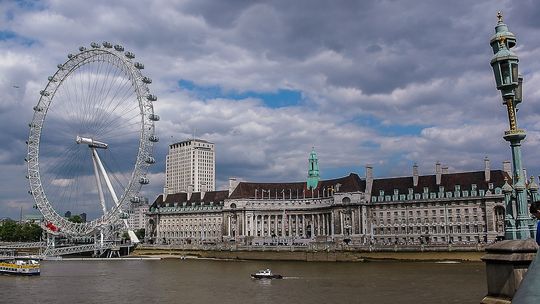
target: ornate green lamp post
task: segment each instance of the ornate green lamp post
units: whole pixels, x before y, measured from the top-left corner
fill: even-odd
[[[491,63],[496,81],[497,89],[501,91],[503,103],[506,107],[509,121],[509,130],[504,132],[503,138],[510,143],[512,154],[513,165],[512,190],[511,195],[505,195],[506,199],[506,208],[505,235],[506,239],[526,239],[531,237],[529,225],[530,220],[527,209],[527,192],[522,163],[521,150],[521,142],[526,136],[525,131],[518,128],[516,112],[517,112],[516,106],[522,101],[522,78],[518,73],[518,64],[519,60],[516,54],[511,50],[516,44],[516,38],[514,34],[509,31],[507,25],[503,23],[502,15],[499,11],[498,16],[498,22],[495,28],[496,32],[491,38],[490,43],[494,53]],[[515,204],[516,213],[514,218],[513,205],[513,201]]]

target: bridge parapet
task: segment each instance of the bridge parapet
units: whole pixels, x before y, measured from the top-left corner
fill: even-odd
[[[486,248],[486,254],[482,259],[486,264],[486,272],[488,293],[481,303],[484,304],[498,304],[513,303],[512,299],[516,293],[526,273],[529,266],[535,257],[538,249],[538,246],[533,238],[526,240],[510,240],[498,242]],[[524,303],[538,303],[536,302],[521,302]]]
[[[515,295],[511,302],[514,304],[521,304],[536,303],[540,303],[540,255],[537,254],[536,257],[529,267],[527,273]]]

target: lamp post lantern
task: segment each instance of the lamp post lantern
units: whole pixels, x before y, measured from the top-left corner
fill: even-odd
[[[525,177],[523,171],[521,151],[521,142],[526,136],[525,131],[518,128],[517,117],[517,106],[522,100],[522,78],[518,71],[518,66],[519,60],[516,54],[511,50],[516,44],[516,38],[514,34],[510,32],[507,25],[503,23],[501,11],[497,14],[498,22],[495,28],[495,33],[491,38],[490,42],[494,55],[490,62],[494,73],[497,89],[501,91],[503,102],[507,109],[509,124],[509,130],[505,131],[503,138],[510,143],[512,154],[513,168],[512,185],[511,194],[508,188],[505,197],[506,204],[505,227],[505,238],[514,240],[517,239],[526,239],[531,237],[531,233],[529,225],[530,220],[527,209],[527,193]],[[514,215],[513,211],[514,203],[516,211]]]

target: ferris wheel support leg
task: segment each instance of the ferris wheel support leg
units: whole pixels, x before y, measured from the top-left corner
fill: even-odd
[[[116,205],[118,205],[118,199],[116,194],[113,188],[110,180],[95,148],[92,148],[92,153],[93,157],[97,163],[98,166],[101,173],[105,180],[108,189]]]
[[[113,200],[118,207],[119,204],[118,199],[114,190],[111,183],[107,173],[103,165],[95,148],[92,148],[92,152],[93,158],[105,180],[108,189],[112,196]],[[132,242],[136,243],[140,242],[133,231],[129,229],[128,221],[125,218],[123,221],[126,228],[128,228],[128,234]]]
[[[107,211],[106,208],[103,190],[101,183],[101,180],[99,176],[98,166],[96,158],[93,154],[97,155],[97,151],[95,151],[95,148],[91,148],[92,152],[92,157],[94,169],[95,176],[98,189],[99,197],[102,208],[103,214],[106,214]]]

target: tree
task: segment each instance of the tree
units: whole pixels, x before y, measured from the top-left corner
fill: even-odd
[[[17,235],[17,226],[18,226],[16,222],[12,220],[5,220],[0,227],[0,240],[7,242],[11,242],[16,241]]]
[[[75,223],[82,223],[82,219],[80,215],[76,215],[69,217],[69,219],[68,220]]]
[[[145,236],[145,230],[146,229],[143,228],[135,230],[135,234],[139,240],[143,240]]]
[[[0,240],[8,242],[25,242],[40,241],[43,230],[39,225],[32,223],[24,223],[20,224],[12,220],[8,220],[3,222],[0,226]]]

